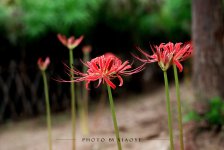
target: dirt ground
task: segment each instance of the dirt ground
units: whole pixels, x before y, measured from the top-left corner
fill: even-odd
[[[124,150],[169,150],[169,142],[167,130],[166,107],[164,89],[161,88],[157,90],[143,95],[128,96],[124,98],[129,100],[122,101],[122,98],[116,101],[116,107],[117,117],[120,133],[122,140],[122,145]],[[47,135],[47,130],[45,124],[45,117],[40,117],[35,119],[15,123],[11,122],[4,125],[0,126],[0,150],[48,150]],[[90,134],[86,136],[81,133],[79,119],[77,121],[77,136],[76,138],[78,150],[115,150],[117,149],[113,132],[113,125],[109,107],[104,107],[103,109],[91,111],[89,119]],[[71,123],[69,113],[64,113],[52,116],[53,120],[52,130],[53,142],[53,150],[67,150],[71,149]],[[200,134],[196,140],[195,140],[191,134],[191,125],[185,125],[186,134],[185,138],[186,150],[212,150],[210,149],[219,150],[218,148],[213,149],[215,145],[218,145],[216,137],[207,136],[211,132]],[[171,85],[171,97],[173,116],[173,122],[176,150],[178,150],[178,132],[176,104],[175,88]],[[183,111],[189,110],[189,105],[193,99],[193,95],[191,90],[191,86],[185,86],[181,85],[181,92],[183,107]]]

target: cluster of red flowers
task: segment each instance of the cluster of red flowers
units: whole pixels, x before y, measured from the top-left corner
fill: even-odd
[[[86,87],[88,90],[89,84],[92,81],[98,81],[98,83],[97,87],[102,83],[106,82],[111,88],[115,89],[116,87],[116,85],[110,80],[117,78],[118,78],[120,82],[119,86],[121,86],[123,85],[123,81],[122,76],[128,76],[139,72],[143,70],[144,68],[144,64],[134,69],[130,70],[132,67],[132,66],[128,61],[122,62],[119,58],[112,54],[107,54],[95,58],[85,63],[83,61],[83,63],[88,69],[86,73],[83,73],[74,68],[72,70],[73,72],[76,76],[72,82],[77,82],[86,81]],[[70,68],[67,67],[67,70],[70,71]]]
[[[191,56],[192,52],[192,44],[190,43],[182,44],[184,43],[178,43],[174,44],[170,42],[168,43],[162,43],[158,46],[156,45],[151,47],[153,54],[151,55],[138,48],[136,49],[139,51],[145,56],[145,58],[141,58],[133,54],[132,55],[136,58],[144,63],[144,64],[134,69],[130,70],[132,68],[132,64],[127,61],[122,62],[120,59],[111,53],[107,53],[104,55],[95,58],[90,61],[82,63],[88,68],[87,73],[83,73],[74,68],[70,68],[66,66],[68,71],[72,71],[76,75],[73,81],[67,81],[61,80],[64,82],[77,82],[86,81],[86,88],[88,88],[90,82],[99,80],[97,87],[102,83],[106,82],[106,83],[115,90],[116,86],[111,80],[115,78],[118,78],[120,82],[119,86],[123,86],[123,81],[122,76],[128,76],[139,72],[143,70],[146,63],[150,63],[157,62],[163,71],[166,71],[171,65],[175,64],[178,68],[181,73],[183,69],[183,67],[180,62],[186,59]],[[73,36],[67,39],[64,35],[58,34],[58,38],[61,42],[64,45],[71,50],[78,46],[83,39],[83,35],[76,40]],[[48,57],[44,63],[40,58],[38,61],[39,68],[42,70],[46,69],[50,62]],[[88,46],[84,48],[84,52],[89,52],[92,48]]]
[[[158,62],[159,65],[163,71],[166,71],[171,65],[175,64],[178,68],[181,73],[183,69],[183,67],[180,62],[183,61],[191,56],[192,52],[192,44],[190,43],[182,44],[184,43],[178,43],[174,44],[170,42],[166,44],[162,43],[158,46],[151,46],[153,53],[154,54],[150,55],[139,48],[137,48],[146,58],[147,59],[143,59],[133,54],[134,57],[143,62],[147,63]]]

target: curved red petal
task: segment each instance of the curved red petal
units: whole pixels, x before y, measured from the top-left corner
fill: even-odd
[[[87,81],[85,86],[87,90],[91,90],[89,88],[89,85],[90,81]]]
[[[99,79],[98,85],[95,87],[98,88],[102,82],[102,79]]]
[[[59,34],[57,36],[59,40],[63,45],[67,46],[67,39],[65,35]]]
[[[176,65],[180,72],[184,71],[183,70],[183,67],[179,61],[174,61],[175,66]]]
[[[105,77],[104,79],[107,84],[113,89],[117,88],[116,87],[115,84],[113,84],[110,80]]]
[[[117,75],[118,78],[120,82],[119,86],[122,86],[123,84],[123,80],[121,76]]]
[[[80,36],[78,39],[74,40],[75,41],[71,44],[75,47],[78,46],[82,41],[84,37],[85,36]]]

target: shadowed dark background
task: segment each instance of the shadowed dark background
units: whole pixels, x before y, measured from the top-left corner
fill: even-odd
[[[158,44],[162,42],[171,42],[187,41],[191,40],[190,36],[191,22],[191,5],[190,1],[176,0],[115,0],[111,1],[99,0],[63,0],[65,1],[57,0],[52,1],[48,0],[29,1],[31,0],[1,0],[0,5],[0,53],[1,51],[0,60],[0,122],[11,118],[18,119],[35,116],[44,112],[44,95],[42,91],[42,79],[36,63],[39,57],[50,57],[51,63],[47,71],[49,76],[50,94],[53,112],[57,112],[65,110],[70,107],[69,92],[69,85],[58,83],[51,79],[58,76],[68,79],[64,71],[63,61],[68,64],[68,50],[57,40],[56,34],[61,33],[70,36],[78,37],[84,35],[84,41],[74,50],[75,64],[77,68],[81,69],[81,65],[78,59],[83,58],[81,48],[87,44],[92,46],[91,58],[104,54],[106,52],[112,52],[124,60],[134,61],[134,67],[142,64],[131,56],[130,52],[136,52],[135,47],[138,46],[150,52],[149,44]],[[162,75],[157,65],[150,65],[145,71],[126,79],[123,88],[115,91],[115,96],[121,96],[132,92],[137,93],[154,89],[162,83]],[[98,100],[99,96],[96,94],[100,89],[94,89],[92,84],[92,87],[90,92],[92,100]]]

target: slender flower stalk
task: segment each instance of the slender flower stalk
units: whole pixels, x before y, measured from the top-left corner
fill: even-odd
[[[192,45],[190,42],[185,44],[179,43],[174,44],[170,42],[166,44],[162,43],[158,46],[151,47],[153,53],[154,54],[150,55],[139,48],[137,49],[147,58],[145,59],[139,58],[139,57],[133,54],[134,57],[143,62],[147,63],[158,62],[159,66],[160,66],[164,73],[165,84],[166,90],[167,101],[168,119],[168,123],[170,134],[170,138],[171,148],[173,147],[172,130],[170,129],[172,125],[170,121],[173,120],[169,117],[171,116],[169,108],[169,100],[168,81],[166,72],[171,65],[173,65],[175,81],[177,98],[178,110],[178,122],[179,126],[180,142],[181,150],[184,150],[183,133],[182,118],[181,105],[179,87],[179,82],[178,78],[177,69],[177,67],[181,73],[183,71],[183,67],[180,62],[185,60],[191,56],[193,51]]]
[[[76,141],[75,143],[76,139],[76,108],[75,103],[76,105],[75,98],[75,86],[74,82],[71,82],[70,85],[71,101],[71,109],[72,125],[72,149],[75,150],[76,148]],[[69,51],[69,63],[70,67],[72,67],[74,63],[73,56],[73,51],[71,48]],[[71,70],[70,72],[70,78],[71,80],[74,78],[74,74]]]
[[[60,42],[69,49],[69,64],[70,68],[72,68],[74,63],[73,54],[73,49],[74,49],[80,44],[83,39],[83,36],[82,36],[77,39],[73,36],[67,39],[66,36],[59,34],[57,35]],[[71,102],[71,108],[72,126],[72,150],[75,150],[76,148],[76,116],[76,111],[75,90],[75,86],[74,82],[71,82],[70,84]],[[74,75],[73,71],[70,70],[69,72],[71,81],[74,77]]]
[[[48,87],[46,75],[45,71],[42,71],[42,73],[44,85],[45,96],[46,104],[47,119],[48,133],[48,138],[49,146],[49,150],[52,150],[52,141],[51,126],[51,115],[50,110],[51,112],[50,108],[49,97],[48,91]]]
[[[184,146],[183,133],[182,117],[181,104],[180,96],[179,81],[178,77],[177,68],[174,64],[173,67],[175,80],[176,94],[177,98],[178,114],[178,118],[179,132],[180,136],[179,134],[179,139],[181,150],[184,150]]]
[[[98,122],[100,115],[101,113],[102,115],[102,108],[104,107],[106,100],[105,102],[107,95],[106,97],[107,92],[106,94],[107,90],[107,87],[105,86],[103,86],[101,90],[101,95],[100,100],[98,106],[96,110],[98,110],[96,112],[95,119],[96,117],[95,122],[95,126],[99,126],[98,125],[99,120]],[[116,56],[112,53],[108,52],[103,55],[107,58],[108,57],[112,57]]]
[[[79,113],[81,113],[81,118],[82,128],[84,135],[88,135],[89,134],[88,119],[88,92],[85,88],[85,83],[83,82],[82,90],[82,94],[83,100],[80,102],[83,103],[79,106],[83,107],[80,109],[83,110]],[[89,45],[82,47],[83,55],[83,61],[86,62],[90,60],[90,55],[91,49],[92,49],[90,45]],[[82,71],[85,72],[86,72],[88,68],[84,65],[83,66]]]
[[[61,80],[59,81],[64,82],[80,82],[85,81],[86,83],[86,88],[89,89],[89,83],[91,82],[98,81],[98,83],[97,87],[99,87],[101,83],[106,83],[107,85],[108,93],[111,109],[114,125],[115,133],[117,140],[118,150],[121,150],[122,148],[121,144],[119,140],[120,139],[119,134],[116,117],[114,105],[112,96],[111,89],[116,89],[116,85],[111,81],[116,78],[120,81],[119,87],[123,85],[123,81],[122,76],[129,76],[133,74],[137,73],[143,70],[145,65],[145,64],[142,65],[134,69],[130,70],[133,66],[127,61],[123,62],[118,58],[115,56],[105,57],[103,54],[102,56],[92,59],[91,61],[83,62],[82,63],[88,68],[86,72],[83,73],[78,70],[75,68],[73,68],[73,73],[78,76],[72,78],[74,79],[69,81]],[[71,70],[70,68],[66,66],[67,71]]]
[[[163,43],[158,46],[151,47],[153,54],[151,55],[148,54],[139,48],[137,50],[141,52],[146,58],[146,59],[139,58],[139,57],[133,54],[134,57],[143,62],[148,63],[158,62],[158,64],[163,72],[164,76],[165,89],[166,97],[166,104],[168,119],[169,138],[170,142],[170,149],[173,150],[174,150],[173,134],[172,123],[172,116],[170,103],[169,88],[168,82],[167,71],[170,66],[171,65],[174,52],[168,47],[179,47],[180,44],[176,44],[175,46],[171,43],[166,44],[168,45],[164,45]]]
[[[182,119],[181,103],[180,96],[179,80],[178,78],[177,67],[181,73],[183,71],[183,67],[180,63],[180,61],[184,61],[185,60],[191,56],[193,51],[193,48],[191,43],[187,43],[183,45],[178,49],[175,49],[175,52],[173,58],[173,66],[175,82],[176,92],[177,99],[178,111],[178,118],[179,134],[179,138],[180,146],[181,150],[184,150],[183,130]]]
[[[48,90],[49,92],[47,81],[46,73],[45,71],[50,63],[50,58],[49,60],[48,56],[44,62],[40,57],[38,60],[38,64],[39,68],[41,71],[43,79],[44,86],[45,98],[46,108],[47,118],[46,116],[48,131],[48,138],[49,150],[52,150],[52,141],[51,126],[51,112],[49,99],[49,95]]]
[[[118,150],[122,150],[122,146],[121,145],[119,131],[117,123],[116,114],[114,105],[112,93],[111,90],[111,88],[108,84],[107,87],[108,92],[110,107],[113,121],[114,125],[114,129],[116,137],[117,144]]]
[[[166,103],[168,118],[168,123],[170,142],[170,149],[173,150],[174,150],[173,134],[172,125],[172,116],[170,104],[169,88],[168,81],[167,72],[165,71],[163,71],[164,75],[165,90],[166,96]]]
[[[77,102],[78,106],[77,109],[78,107],[78,112],[80,120],[80,123],[82,134],[86,136],[87,134],[88,136],[88,125],[86,121],[86,117],[88,117],[84,115],[86,115],[85,113],[84,106],[83,97],[82,93],[83,95],[82,88],[82,84],[80,83],[76,83]],[[87,130],[86,128],[87,125]]]

